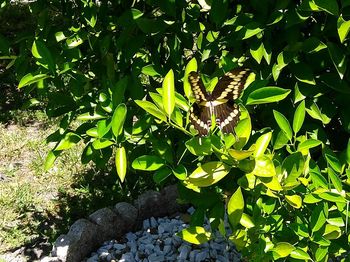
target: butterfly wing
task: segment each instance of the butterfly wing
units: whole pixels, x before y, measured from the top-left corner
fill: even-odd
[[[239,68],[230,71],[225,74],[218,82],[212,93],[212,99],[214,100],[227,99],[231,99],[236,100],[240,95],[244,87],[246,81],[251,71],[249,69],[243,68]]]
[[[198,132],[200,136],[207,136],[209,132],[211,125],[211,118],[210,109],[209,107],[201,106],[195,103],[194,103],[190,110],[190,114],[189,118],[191,123]]]
[[[208,100],[208,95],[205,89],[205,87],[198,73],[193,71],[189,73],[188,80],[190,84],[193,94],[195,97],[197,103],[199,104]]]
[[[232,101],[234,100],[230,100],[229,102],[221,104],[214,106],[214,113],[216,117],[216,123],[217,125],[224,134],[233,133],[234,135],[234,129],[237,124],[239,120],[240,115],[239,106]]]

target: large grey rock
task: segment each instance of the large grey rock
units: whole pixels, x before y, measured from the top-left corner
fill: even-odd
[[[99,243],[101,243],[107,240],[117,238],[122,235],[125,231],[125,220],[110,209],[108,208],[103,208],[96,211],[92,214],[89,216],[89,220],[93,222],[97,225],[98,233],[96,241]]]
[[[146,192],[142,194],[135,200],[134,205],[138,210],[139,217],[138,218],[139,221],[143,221],[143,220],[152,216],[156,217],[160,216],[164,216],[167,213],[164,206],[162,206],[161,195],[159,192],[151,191],[146,191]]]
[[[124,228],[124,233],[128,231],[134,230],[135,228],[138,217],[138,212],[137,208],[130,204],[125,202],[121,202],[116,204],[113,210],[117,215],[125,221]]]
[[[90,253],[94,249],[100,244],[96,241],[98,234],[98,226],[85,219],[79,219],[72,225],[67,235],[62,235],[56,240],[52,254],[52,255],[65,262],[73,262],[80,261]]]

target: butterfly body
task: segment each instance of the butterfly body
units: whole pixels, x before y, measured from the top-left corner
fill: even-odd
[[[196,100],[191,109],[190,118],[191,123],[198,132],[200,136],[207,136],[212,125],[212,119],[215,120],[216,126],[218,126],[223,133],[234,133],[234,128],[238,122],[240,114],[239,107],[235,102],[243,90],[245,82],[250,72],[250,69],[236,69],[227,73],[219,80],[212,93],[206,92],[204,85],[197,72],[191,72],[189,75],[189,81]]]

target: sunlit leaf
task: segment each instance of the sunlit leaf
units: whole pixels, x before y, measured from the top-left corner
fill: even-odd
[[[124,183],[125,175],[126,175],[127,163],[126,152],[124,147],[120,147],[116,149],[115,163],[116,165],[117,173],[122,183],[123,181]]]
[[[184,240],[190,243],[198,245],[201,244],[208,242],[211,238],[211,232],[207,232],[203,227],[196,226],[192,226],[182,230],[182,231],[177,234],[179,236]]]
[[[242,217],[244,206],[244,198],[240,187],[238,187],[238,188],[235,192],[231,197],[228,203],[227,207],[227,211],[230,224],[234,227],[235,226],[240,222]]]

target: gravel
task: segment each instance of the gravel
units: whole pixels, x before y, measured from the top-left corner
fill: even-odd
[[[88,262],[106,261],[111,262],[161,262],[165,261],[194,262],[208,261],[225,262],[237,262],[241,261],[241,256],[235,249],[232,243],[228,242],[219,232],[214,232],[215,237],[207,243],[199,245],[194,245],[184,241],[175,234],[189,226],[185,223],[178,216],[174,218],[165,217],[163,218],[156,218],[152,217],[143,221],[143,229],[135,233],[130,232],[125,235],[123,241],[112,240],[105,242],[97,251],[92,253],[85,261]],[[193,207],[187,211],[193,213]],[[207,224],[204,228],[208,229],[211,227]]]

